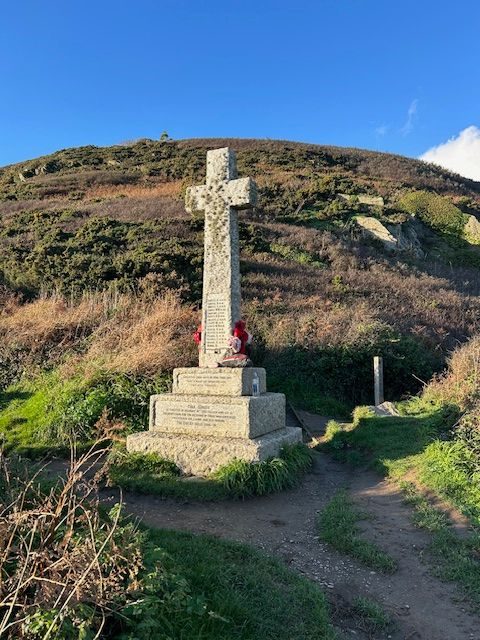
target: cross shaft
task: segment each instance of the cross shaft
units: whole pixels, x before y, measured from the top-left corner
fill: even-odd
[[[256,184],[249,178],[237,178],[235,154],[227,148],[207,152],[207,172],[205,185],[188,188],[186,196],[186,208],[189,212],[205,210],[204,265],[202,307],[202,321],[203,329],[200,350],[200,366],[215,366],[227,352],[229,339],[234,323],[240,319],[240,283],[239,242],[237,210],[256,204]]]

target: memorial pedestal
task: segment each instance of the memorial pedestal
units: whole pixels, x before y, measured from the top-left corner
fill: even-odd
[[[301,429],[285,427],[285,397],[281,394],[266,394],[265,369],[246,368],[242,369],[215,368],[231,351],[231,339],[241,319],[241,304],[238,210],[255,206],[257,198],[256,184],[249,178],[238,178],[235,154],[228,148],[207,151],[206,184],[187,188],[186,209],[190,213],[205,210],[204,255],[201,334],[199,349],[200,368],[174,370],[172,394],[151,397],[150,431],[129,436],[127,440],[127,450],[132,451],[154,452],[173,461],[186,473],[205,475],[236,458],[251,461],[259,461],[278,454],[281,446],[302,441]],[[258,377],[260,395],[253,395],[253,378]]]
[[[172,393],[151,396],[149,431],[132,435],[127,438],[127,451],[154,452],[167,459],[174,461],[185,474],[205,475],[236,458],[254,462],[277,455],[284,444],[291,444],[302,440],[301,429],[285,427],[285,398],[283,394],[266,392],[266,370],[259,368],[232,369],[224,368],[213,369],[192,368],[174,370]],[[252,396],[252,384],[256,373],[260,383],[260,395]]]

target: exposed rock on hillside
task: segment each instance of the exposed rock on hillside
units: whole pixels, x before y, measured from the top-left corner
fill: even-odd
[[[468,219],[465,225],[464,230],[465,237],[468,242],[475,245],[480,245],[480,221],[476,217],[472,215],[467,215]]]
[[[387,250],[392,251],[406,251],[418,258],[423,258],[424,254],[416,228],[418,229],[418,222],[413,219],[401,224],[391,225],[385,225],[377,219],[373,217],[363,216],[356,216],[355,221],[365,234],[380,241]]]

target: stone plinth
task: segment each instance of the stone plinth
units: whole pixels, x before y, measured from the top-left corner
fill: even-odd
[[[128,437],[127,444],[128,451],[147,453],[154,452],[169,460],[173,460],[185,474],[201,476],[206,476],[236,458],[252,462],[258,462],[277,455],[284,445],[294,444],[302,441],[302,431],[298,428],[285,427],[254,439],[226,438],[188,435],[168,434],[155,431],[148,431],[135,434]]]
[[[214,436],[236,438],[254,438],[285,427],[285,398],[283,394],[273,393],[266,393],[258,397],[246,396],[213,396],[164,394],[152,396],[150,408],[150,430],[199,436]]]
[[[173,370],[173,379],[172,394],[190,394],[228,396],[247,396],[252,395],[252,389],[254,374],[258,376],[260,393],[266,393],[266,369],[255,367],[247,368],[178,368]]]
[[[152,396],[150,410],[150,428],[148,432],[132,435],[127,438],[128,451],[154,452],[175,462],[184,473],[206,475],[236,458],[254,462],[278,455],[283,445],[302,441],[301,429],[285,427],[285,397],[281,394],[267,393],[265,370],[260,368],[231,369],[219,367],[232,350],[231,338],[241,318],[241,298],[239,248],[238,210],[255,206],[257,195],[255,183],[249,178],[237,178],[235,154],[227,148],[208,151],[207,156],[206,184],[188,188],[185,207],[189,212],[205,210],[203,294],[199,357],[200,368],[174,369],[173,393]],[[256,373],[259,380],[259,395],[253,396],[253,379]]]

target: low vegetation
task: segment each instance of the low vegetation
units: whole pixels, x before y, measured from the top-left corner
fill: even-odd
[[[329,625],[324,596],[309,582],[293,574],[277,562],[243,546],[185,534],[141,529],[122,515],[121,505],[116,505],[107,512],[99,508],[96,479],[89,479],[87,471],[103,453],[97,447],[73,463],[65,480],[46,490],[20,461],[0,455],[0,527],[1,535],[0,634],[2,638],[89,640],[100,637],[113,639],[186,638],[210,639],[229,638],[239,640],[257,637],[270,639],[333,640],[335,635]]]
[[[235,460],[219,469],[208,478],[203,479],[184,477],[176,466],[154,454],[127,453],[120,449],[116,449],[109,458],[108,471],[109,482],[113,485],[138,492],[185,499],[214,500],[229,498],[244,498],[284,490],[296,486],[303,475],[312,465],[312,455],[305,445],[298,444],[283,447],[278,457],[272,458],[262,462],[250,463],[240,460]]]
[[[399,482],[407,501],[415,507],[413,520],[416,525],[426,529],[432,534],[428,555],[435,572],[444,579],[455,581],[462,587],[477,607],[480,603],[480,568],[478,560],[480,544],[479,435],[478,417],[479,371],[479,342],[477,336],[468,343],[458,348],[451,356],[448,369],[429,383],[420,396],[396,405],[402,415],[398,417],[377,417],[367,406],[356,409],[352,424],[343,425],[333,421],[328,425],[323,447],[337,457],[355,465],[370,466]],[[451,528],[448,518],[439,508],[434,507],[423,493],[426,489],[459,509],[471,522],[471,530],[468,535],[460,536]]]
[[[375,635],[381,632],[387,632],[392,629],[393,625],[391,618],[387,615],[379,604],[368,598],[358,596],[353,601],[350,611],[357,620],[359,625],[362,630],[369,634]]]
[[[333,421],[328,425],[324,447],[340,458],[358,464],[366,464],[393,478],[401,479],[408,471],[415,471],[418,481],[453,503],[478,526],[480,522],[480,492],[478,488],[479,452],[478,396],[480,387],[478,374],[480,353],[478,337],[455,351],[449,361],[449,366],[445,373],[434,378],[425,388],[422,396],[396,405],[403,415],[386,419],[376,416],[366,406],[355,409],[352,425],[341,425]]]
[[[366,540],[361,537],[358,523],[361,519],[368,518],[368,514],[360,512],[355,506],[344,490],[335,495],[319,515],[318,522],[318,530],[321,539],[340,552],[349,555],[368,567],[388,574],[396,572],[397,566],[396,560],[379,548],[376,544]]]

